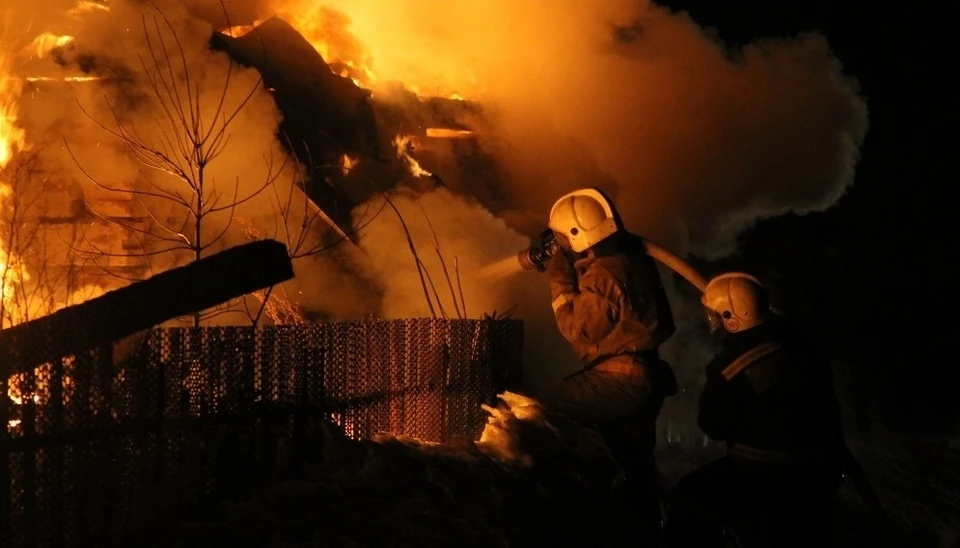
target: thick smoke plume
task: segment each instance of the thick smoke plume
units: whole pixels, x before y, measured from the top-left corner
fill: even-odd
[[[751,44],[737,51],[727,47],[685,15],[643,2],[604,0],[558,4],[544,0],[450,3],[410,0],[386,4],[369,0],[334,0],[324,4],[342,11],[369,55],[365,58],[379,82],[399,81],[426,95],[459,95],[482,103],[490,115],[481,144],[500,161],[509,176],[493,185],[507,185],[508,206],[498,213],[511,229],[530,237],[545,226],[550,204],[562,193],[584,185],[599,185],[613,195],[629,229],[661,242],[679,253],[692,252],[712,260],[734,251],[737,236],[760,219],[789,212],[804,213],[830,208],[849,186],[868,125],[866,104],[822,35],[811,34]],[[493,241],[516,242],[515,234],[495,220],[442,214],[460,209],[449,196],[441,209],[428,209],[440,234],[461,234],[472,229],[458,252],[464,263],[489,261]],[[575,367],[547,312],[536,319],[528,315],[528,370],[533,384],[544,384]],[[665,350],[683,377],[698,378],[697,366],[708,353],[699,304],[671,291],[680,330]],[[501,310],[518,294],[525,315],[548,309],[545,281],[528,272],[504,280],[484,302]],[[401,309],[420,292],[410,261],[403,276],[395,269],[380,279],[387,288],[383,310]],[[403,248],[402,241],[368,237],[368,252],[379,257]],[[275,0],[271,7],[283,13],[309,13],[307,6],[295,0]]]
[[[84,3],[38,11],[35,4],[16,13],[23,18],[19,27],[33,29],[18,41],[18,75],[27,81],[21,103],[22,119],[30,144],[43,159],[43,169],[55,179],[79,182],[86,208],[93,217],[112,215],[111,202],[124,203],[154,220],[145,230],[167,237],[180,227],[189,210],[159,196],[165,193],[190,199],[191,189],[168,169],[174,163],[188,172],[200,166],[181,155],[191,147],[187,139],[193,119],[200,122],[198,135],[216,135],[220,127],[227,126],[219,146],[210,138],[205,148],[221,150],[203,170],[204,198],[216,207],[242,202],[237,208],[226,208],[207,217],[202,241],[213,243],[232,216],[267,222],[263,229],[276,231],[277,196],[285,196],[297,171],[275,137],[279,114],[271,96],[261,84],[258,72],[234,64],[224,55],[208,48],[213,27],[191,15],[178,1],[142,2],[122,0],[104,4]],[[161,253],[152,261],[158,269],[169,267],[171,257]],[[230,234],[211,247],[211,251],[233,243]],[[172,160],[169,164],[154,161],[159,154]],[[271,180],[280,188],[266,190]],[[116,133],[125,133],[130,140],[117,138]],[[150,152],[135,151],[141,145]],[[137,158],[152,159],[146,165]]]
[[[335,12],[343,16],[327,20],[330,35],[354,37],[344,55],[360,53],[376,82],[399,81],[422,95],[462,96],[482,104],[489,120],[482,126],[481,145],[507,171],[503,180],[489,182],[507,202],[496,209],[440,190],[417,199],[393,196],[443,299],[448,295],[431,244],[434,231],[449,265],[457,256],[469,316],[512,308],[526,321],[531,385],[548,383],[576,366],[552,322],[545,279],[527,271],[488,281],[486,264],[511,257],[545,226],[550,205],[560,194],[581,186],[599,185],[613,195],[628,227],[679,252],[716,259],[733,251],[738,234],[761,218],[789,212],[805,213],[830,208],[849,186],[867,126],[866,105],[822,35],[810,34],[730,49],[686,16],[643,1],[605,0],[559,3],[548,0],[461,2],[346,0],[261,0],[254,3],[257,18],[279,13],[292,23]],[[366,315],[413,316],[427,313],[415,266],[396,215],[377,197],[356,212],[381,212],[360,231],[359,245],[298,264],[298,292],[311,309],[338,320]],[[70,23],[62,34],[73,34],[102,70],[126,81],[124,98],[137,102],[136,49],[125,37],[140,28],[141,3],[111,2],[111,15],[97,23]],[[136,175],[127,156],[103,151],[102,141],[67,99],[58,95],[28,115],[32,126],[73,139],[74,150],[87,150],[106,179],[126,180]],[[254,181],[262,180],[264,151],[276,150],[276,110],[266,92],[260,92],[235,130],[242,143],[229,149],[222,164]],[[682,331],[669,343],[668,356],[681,369],[702,355],[699,307],[671,290]],[[206,70],[212,83],[227,60],[204,49],[210,28],[169,4],[170,14],[190,40],[191,62]],[[16,0],[20,14],[49,18],[35,3]],[[104,95],[101,87],[91,87],[83,103]],[[245,72],[237,89],[256,77]]]
[[[558,194],[585,184],[600,183],[615,195],[629,227],[676,246],[689,243],[702,255],[719,256],[731,251],[736,235],[759,218],[791,211],[802,213],[829,208],[852,182],[853,169],[867,128],[867,110],[854,82],[844,75],[824,36],[814,34],[752,44],[740,50],[730,50],[687,17],[646,2],[627,0],[593,0],[559,5],[548,0],[473,2],[334,0],[322,3],[339,9],[350,19],[352,31],[369,50],[370,66],[380,81],[399,80],[429,95],[454,93],[486,103],[495,112],[498,124],[486,144],[506,160],[513,176],[517,209],[542,217]],[[307,6],[294,0],[274,0],[274,7]]]

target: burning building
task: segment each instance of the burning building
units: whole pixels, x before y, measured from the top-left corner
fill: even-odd
[[[722,256],[743,227],[763,216],[828,208],[846,188],[867,123],[863,102],[819,35],[725,52],[687,19],[651,4],[604,0],[566,11],[536,0],[519,6],[446,7],[431,11],[416,0],[387,9],[371,3],[279,0],[169,2],[146,14],[136,2],[54,2],[42,15],[16,2],[10,13],[24,24],[5,34],[3,104],[7,163],[34,165],[31,188],[42,200],[20,197],[43,232],[47,256],[24,260],[25,272],[61,261],[82,272],[58,302],[71,302],[258,234],[301,241],[297,280],[285,286],[287,296],[312,317],[336,319],[430,315],[425,302],[410,302],[419,282],[396,218],[381,198],[389,190],[417,242],[431,242],[431,222],[450,261],[456,256],[474,318],[486,311],[516,309],[548,344],[538,350],[563,363],[542,292],[535,277],[516,276],[496,284],[479,275],[482,266],[513,254],[541,231],[548,205],[558,194],[589,183],[605,187],[619,201],[628,227],[676,250]],[[200,120],[231,119],[220,148],[206,147],[205,192],[221,193],[219,211],[204,215],[207,229],[197,238],[188,219],[198,176],[181,177],[159,152],[178,152],[184,110],[164,111],[186,97],[165,97],[164,84],[184,84],[189,73]],[[425,265],[441,268],[431,253],[421,254]],[[135,131],[141,148],[129,146]]]
[[[814,35],[731,50],[719,45],[687,18],[647,2],[596,0],[560,9],[551,1],[461,3],[283,0],[169,0],[148,5],[132,0],[44,1],[44,8],[16,0],[11,11],[16,24],[0,38],[0,196],[5,217],[0,228],[3,308],[0,328],[12,325],[255,238],[277,238],[290,247],[297,276],[272,294],[259,293],[193,319],[195,324],[250,324],[249,310],[271,299],[289,313],[264,316],[264,323],[431,317],[478,318],[511,310],[525,320],[527,385],[537,386],[561,376],[576,366],[554,327],[546,290],[537,276],[483,268],[515,254],[541,231],[552,199],[578,186],[600,185],[614,195],[629,227],[675,249],[717,258],[732,249],[738,233],[757,219],[782,213],[816,211],[830,206],[847,189],[866,128],[866,106],[822,37]],[[678,368],[704,350],[683,336],[701,316],[693,313],[668,351]],[[674,288],[680,316],[690,295]],[[447,292],[444,271],[459,283]]]

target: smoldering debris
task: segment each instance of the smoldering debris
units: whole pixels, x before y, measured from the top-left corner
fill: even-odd
[[[574,541],[592,545],[624,545],[616,538],[631,521],[617,511],[611,488],[621,472],[596,434],[561,417],[545,415],[535,401],[516,394],[504,393],[498,406],[489,409],[490,420],[479,443],[463,439],[446,445],[425,444],[412,439],[383,436],[364,442],[351,441],[332,425],[327,426],[319,460],[257,486],[249,496],[229,505],[228,516],[223,523],[191,523],[184,531],[186,546],[215,545],[251,546],[282,542],[287,546],[307,545],[356,546],[406,545],[429,546],[472,546],[559,545]]]

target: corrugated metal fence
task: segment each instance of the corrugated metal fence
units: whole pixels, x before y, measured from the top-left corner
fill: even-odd
[[[309,457],[318,444],[322,419],[338,423],[350,437],[361,438],[385,431],[443,443],[453,436],[477,437],[486,418],[479,405],[519,377],[524,326],[517,320],[408,320],[259,327],[156,328],[121,357],[112,346],[69,357],[8,381],[0,397],[0,546],[130,546],[162,543],[163,534],[259,476],[276,470],[278,463]]]

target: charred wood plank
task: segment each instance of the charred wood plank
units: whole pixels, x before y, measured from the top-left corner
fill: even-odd
[[[52,314],[0,331],[0,380],[50,361],[113,342],[171,319],[220,305],[234,298],[292,279],[294,274],[286,246],[275,240],[262,240],[234,247],[186,265],[162,273],[79,304],[62,309]]]

